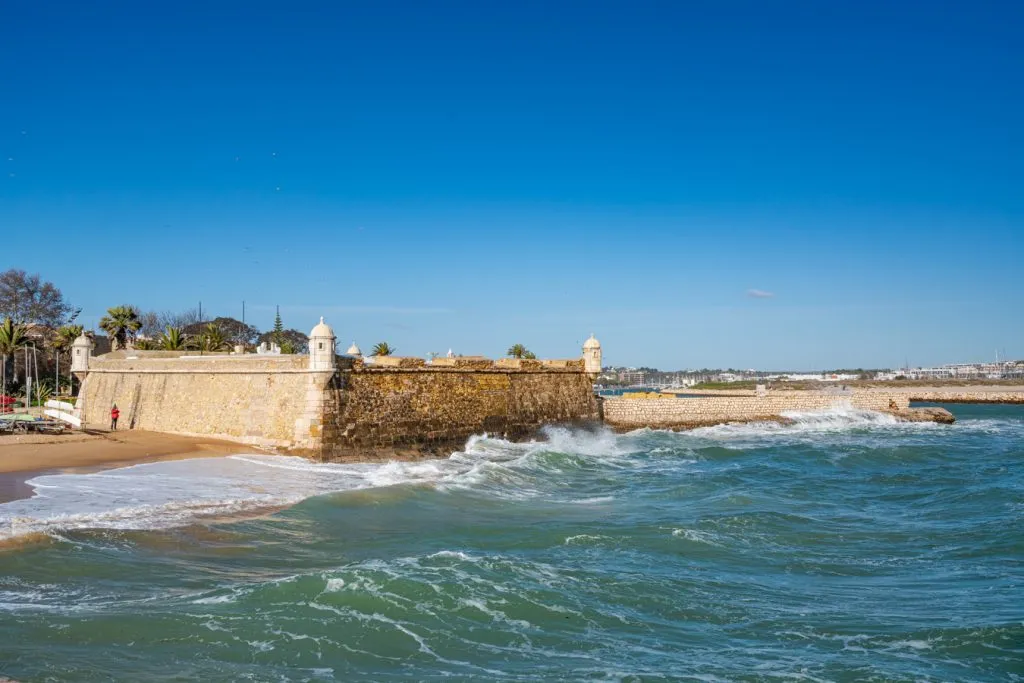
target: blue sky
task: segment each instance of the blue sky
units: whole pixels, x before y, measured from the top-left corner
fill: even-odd
[[[244,299],[249,322],[269,328],[277,304],[287,325],[308,330],[324,314],[344,345],[387,340],[404,355],[448,351],[497,355],[518,341],[546,357],[573,356],[590,331],[602,339],[606,363],[662,367],[822,368],[940,363],[1024,356],[1024,43],[1024,2],[714,2],[44,3],[10,0],[0,5],[0,266],[36,271],[62,288],[89,323],[120,302],[162,311],[202,305],[213,314],[239,316]]]

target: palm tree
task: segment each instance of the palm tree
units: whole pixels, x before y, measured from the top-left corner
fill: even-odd
[[[69,324],[61,327],[57,330],[51,343],[54,350],[61,354],[66,354],[70,352],[74,342],[79,336],[83,334],[84,328],[80,325]]]
[[[377,356],[390,356],[395,353],[396,349],[392,347],[386,342],[379,342],[373,348],[372,355]]]
[[[179,350],[183,350],[187,347],[188,337],[183,332],[182,328],[168,325],[158,341],[159,348],[172,351]]]
[[[60,358],[66,354],[69,358],[75,340],[85,331],[82,325],[67,324],[59,328],[56,332],[50,344],[55,351],[56,357],[57,372],[59,376]],[[69,363],[69,391],[73,382]],[[57,379],[55,388],[58,393],[60,392],[60,384]]]
[[[520,359],[526,357],[526,354],[530,353],[524,344],[516,343],[510,347],[507,351],[507,355],[513,358]]]
[[[222,329],[216,323],[208,323],[200,336],[198,340],[200,350],[207,352],[213,352],[226,350],[231,347]]]
[[[110,336],[113,349],[127,348],[129,344],[134,342],[135,336],[141,325],[138,310],[128,304],[108,309],[107,314],[99,322],[99,327],[105,331]]]
[[[25,345],[27,341],[27,329],[24,325],[14,323],[11,317],[7,317],[0,326],[0,356],[2,360],[0,366],[0,394],[6,393],[7,382],[6,377],[7,357],[14,354],[17,349]]]

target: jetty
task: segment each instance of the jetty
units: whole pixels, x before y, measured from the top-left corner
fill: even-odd
[[[638,392],[602,398],[601,412],[604,422],[617,430],[624,431],[646,427],[678,430],[722,424],[765,421],[788,422],[787,414],[843,409],[866,410],[889,414],[901,421],[954,423],[954,416],[943,408],[911,408],[911,394],[906,392],[862,390],[793,390],[773,391],[759,390],[682,391],[678,392]]]

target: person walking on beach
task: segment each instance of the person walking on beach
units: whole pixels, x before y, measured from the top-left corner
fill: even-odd
[[[112,431],[117,429],[117,423],[120,413],[118,408],[115,403],[111,410],[111,429]]]

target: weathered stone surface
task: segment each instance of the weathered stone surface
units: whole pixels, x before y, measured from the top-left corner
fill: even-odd
[[[582,362],[577,362],[578,367],[526,370],[488,363],[476,369],[439,366],[404,372],[373,370],[338,373],[332,398],[325,412],[325,430],[321,457],[325,460],[363,459],[369,454],[391,453],[403,457],[414,455],[445,455],[464,444],[469,436],[486,432],[514,439],[529,435],[545,424],[578,422],[598,419],[597,405],[589,378],[582,371]]]
[[[176,357],[95,358],[79,395],[78,409],[87,426],[104,427],[108,426],[111,406],[116,403],[121,411],[119,427],[192,435],[209,435],[262,447],[281,448],[315,448],[319,441],[323,392],[332,373],[308,371],[308,358],[300,356],[220,356],[182,357],[179,352]]]
[[[934,422],[942,424],[953,424],[956,418],[946,409],[939,407],[921,407],[919,408],[909,408],[902,410],[896,410],[888,411],[902,421],[911,422]]]
[[[605,398],[602,408],[605,421],[613,427],[627,429],[646,427],[670,429],[680,429],[734,422],[767,421],[781,421],[785,419],[784,413],[819,411],[845,407],[878,411],[905,410],[909,408],[909,398],[903,394],[888,394],[876,392],[855,392],[847,394],[806,391],[771,392],[763,396],[747,395],[729,395],[673,397],[662,394],[638,394],[627,397]]]
[[[449,453],[473,434],[486,432],[517,438],[531,434],[544,424],[598,419],[597,402],[581,359],[554,362],[522,361],[519,366],[478,358],[457,358],[437,366],[425,365],[422,359],[395,358],[379,365],[339,356],[336,371],[311,371],[308,356],[225,355],[190,357],[177,352],[144,352],[136,355],[123,353],[93,358],[80,394],[79,408],[88,426],[108,426],[110,407],[116,402],[121,411],[120,427],[193,435],[209,435],[263,447],[277,448],[325,459],[408,457]]]
[[[987,403],[1010,404],[1024,404],[1024,392],[1018,391],[997,391],[967,390],[962,391],[943,389],[925,391],[917,390],[910,390],[906,391],[912,401],[947,403]]]

